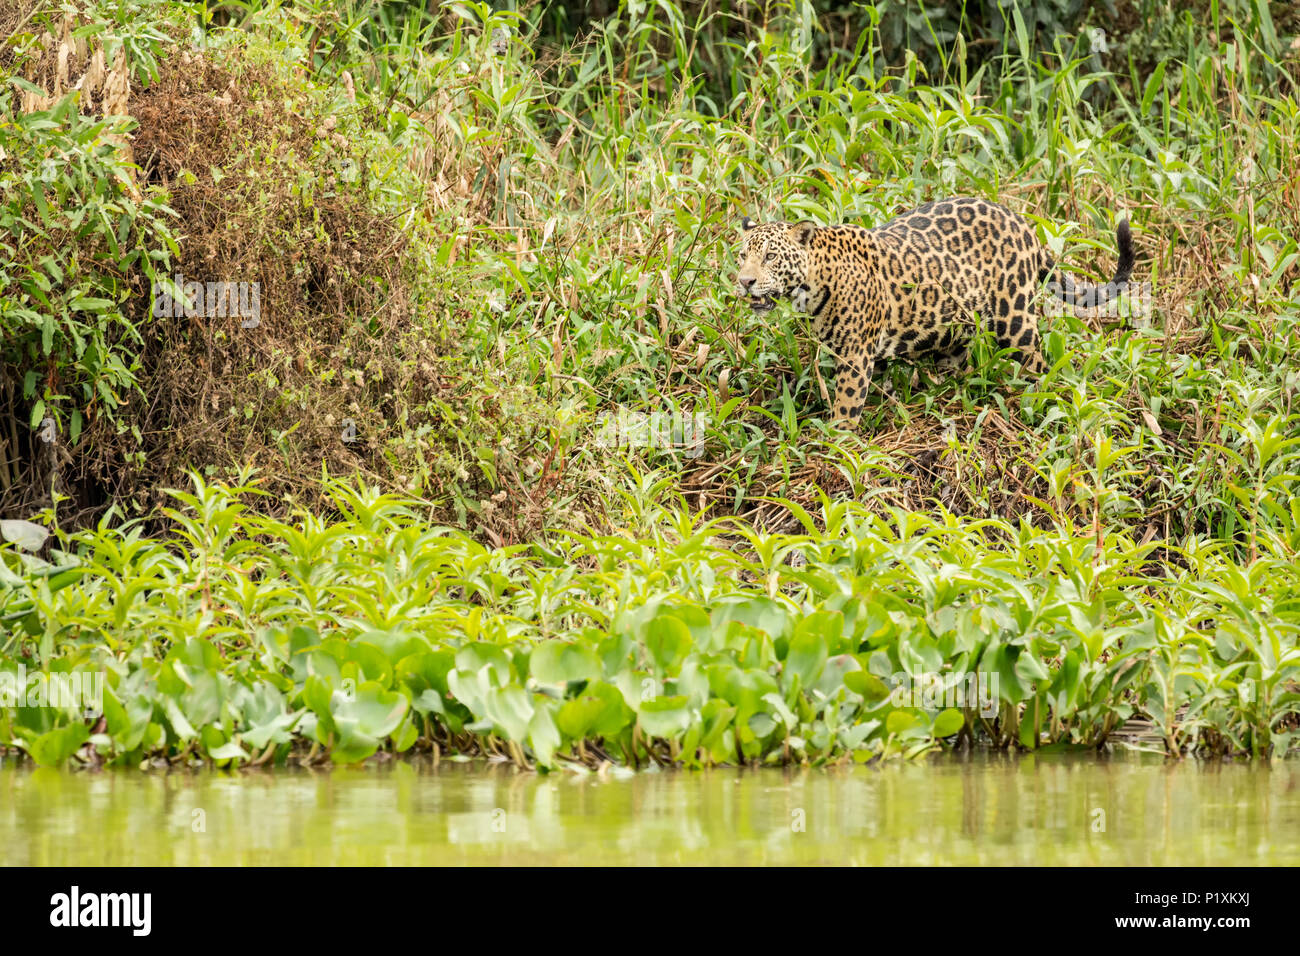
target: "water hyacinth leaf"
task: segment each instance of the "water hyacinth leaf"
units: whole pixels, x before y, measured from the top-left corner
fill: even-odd
[[[709,668],[710,689],[714,695],[735,706],[737,710],[735,721],[738,725],[746,723],[753,714],[763,710],[763,695],[780,692],[775,679],[764,671],[756,670],[743,670],[733,664],[721,664]]]
[[[611,633],[600,640],[597,646],[597,654],[601,662],[602,674],[608,677],[617,674],[627,666],[631,660],[635,643],[628,633],[622,630]]]
[[[412,713],[408,712],[400,727],[392,734],[394,753],[403,753],[413,747],[419,738],[419,731],[412,717]]]
[[[684,622],[678,617],[668,614],[659,614],[647,624],[645,640],[646,649],[655,668],[659,674],[671,677],[677,674],[683,661],[690,652],[693,643],[690,631]]]
[[[562,706],[557,716],[557,723],[566,736],[572,739],[581,739],[589,736],[609,738],[616,737],[632,724],[636,716],[634,711],[628,707],[621,691],[611,684],[601,681],[591,681],[580,695]]]
[[[306,711],[302,710],[295,713],[281,713],[263,722],[252,726],[242,734],[243,741],[256,750],[264,749],[269,743],[284,744],[290,743],[292,739],[292,732]]]
[[[598,696],[584,693],[573,699],[564,702],[556,713],[555,720],[557,727],[564,736],[571,740],[583,740],[593,735],[593,728],[609,707],[609,703]]]
[[[386,690],[379,682],[365,682],[358,686],[353,694],[337,693],[332,696],[330,711],[335,726],[341,738],[345,741],[358,735],[382,740],[397,729],[406,713],[408,705],[406,697],[399,692]]]
[[[199,731],[197,739],[201,752],[206,753],[225,744],[229,738],[223,733],[221,728],[215,725],[208,725],[202,727]]]
[[[900,636],[897,645],[897,657],[905,672],[914,678],[938,672],[942,668],[943,658],[938,649],[931,641],[930,637],[917,634]]]
[[[797,627],[794,635],[789,642],[784,670],[788,677],[799,676],[802,686],[814,686],[821,674],[829,657],[829,642],[826,630],[834,623],[834,619],[821,618],[818,627]]]
[[[35,738],[24,746],[32,760],[40,766],[61,766],[90,738],[90,729],[83,723],[77,722],[54,729]]]
[[[890,696],[890,688],[883,680],[865,670],[853,670],[845,672],[843,678],[845,686],[852,692],[861,696],[869,703],[875,703],[885,699]]]
[[[534,710],[531,695],[521,687],[515,686],[490,688],[484,696],[484,715],[506,739],[521,743],[526,742]]]
[[[804,615],[796,620],[793,630],[792,638],[804,633],[817,633],[825,637],[829,654],[847,653],[855,651],[851,637],[846,633],[847,627],[846,617],[842,611],[822,609]]]
[[[792,678],[786,681],[786,687],[784,699],[787,706],[802,712],[808,709],[810,705],[807,698],[803,694],[803,686],[801,677],[796,673]]]
[[[233,740],[207,750],[207,756],[214,761],[243,760],[248,761],[251,757],[238,742]]]
[[[716,752],[720,744],[725,731],[730,727],[736,713],[736,708],[727,704],[721,700],[714,698],[707,703],[701,710],[701,716],[705,730],[700,743],[718,758]],[[729,743],[724,751],[730,747]]]
[[[886,733],[897,736],[905,736],[912,735],[929,727],[929,720],[922,714],[908,709],[899,709],[889,713],[885,720]]]
[[[448,650],[437,650],[411,654],[399,660],[394,670],[394,678],[414,692],[418,692],[430,689],[440,694],[446,694],[449,689],[447,681],[448,674],[455,666],[455,652]]]
[[[692,642],[695,646],[707,646],[712,632],[712,627],[710,615],[706,610],[699,606],[691,604],[680,604],[661,610],[660,615],[670,615],[685,624],[691,636]]]
[[[264,661],[270,666],[270,660],[277,660],[283,663],[290,660],[292,656],[306,648],[319,643],[319,637],[315,629],[305,625],[296,625],[291,628],[262,628],[257,631],[258,642],[265,653]]]
[[[317,734],[320,729],[320,721],[312,711],[304,708],[300,717],[294,727],[299,736],[304,740],[314,740],[322,744],[329,744],[329,736],[324,734]]]
[[[597,728],[612,708],[620,708],[630,713],[619,689],[603,682],[591,682],[575,697],[563,703],[555,714],[555,723],[564,736],[571,740],[584,740],[590,736],[604,736]],[[617,734],[625,724],[614,729],[611,734]]]
[[[303,686],[302,696],[303,702],[307,707],[317,718],[321,730],[328,734],[334,733],[334,724],[331,712],[331,704],[333,692],[329,684],[319,676],[311,675]]]
[[[1014,704],[1018,704],[1027,698],[1032,692],[1022,678],[1020,669],[1016,665],[1022,654],[1022,648],[1012,644],[1002,644],[994,650],[991,668],[982,667],[981,669],[991,669],[998,679],[999,694],[1003,701]]]
[[[881,720],[869,720],[841,730],[838,735],[839,742],[844,749],[850,751],[856,751],[864,745],[868,740],[881,726]]]
[[[306,652],[305,656],[307,665],[306,670],[307,674],[322,680],[332,687],[340,685],[343,679],[342,670],[342,661],[335,654],[321,648]]]
[[[711,623],[715,642],[718,634],[727,634],[729,623],[738,622],[765,633],[774,639],[783,635],[789,623],[789,615],[783,606],[771,598],[752,597],[739,599],[729,599],[717,605],[711,615]]]
[[[105,729],[110,737],[119,742],[130,733],[131,725],[126,709],[119,700],[111,687],[106,687],[103,696],[103,714],[105,722]]]
[[[798,729],[799,721],[787,706],[784,700],[779,694],[770,693],[764,695],[762,699],[770,709],[766,712],[776,718],[786,728],[790,730]]]
[[[530,670],[533,678],[540,683],[553,684],[590,680],[601,676],[602,670],[600,659],[592,649],[581,644],[555,640],[542,642],[532,653],[530,659]]]
[[[377,682],[364,682],[352,693],[334,693],[331,702],[331,712],[338,737],[331,750],[331,759],[337,763],[353,763],[366,759],[377,751],[383,740],[400,726],[408,710],[408,704],[405,696],[395,691],[387,691]]]
[[[613,623],[613,633],[626,634],[631,642],[643,641],[645,628],[649,621],[659,614],[664,599],[663,595],[656,595],[639,604],[634,604],[625,608],[615,616]]]
[[[243,684],[234,684],[227,694],[229,704],[251,724],[267,721],[283,713],[286,708],[285,698],[276,687],[267,682],[249,687]]]
[[[221,681],[225,676],[207,672],[193,674],[193,685],[182,694],[179,700],[181,709],[192,726],[203,727],[216,721],[220,713],[223,697]]]
[[[508,649],[507,654],[511,661],[512,667],[512,681],[526,685],[530,672],[530,661],[532,648],[523,644],[518,644]]]
[[[1022,746],[1028,749],[1036,749],[1039,743],[1042,724],[1047,715],[1048,708],[1043,694],[1038,694],[1027,701],[1022,714],[1019,729],[1019,740]]]
[[[872,649],[883,646],[893,640],[897,632],[897,626],[887,609],[882,605],[874,601],[863,601],[861,610],[854,621],[854,625],[859,635],[859,639]]]
[[[456,668],[461,671],[475,672],[485,667],[489,669],[492,686],[501,687],[508,685],[514,677],[510,660],[504,649],[499,645],[483,642],[477,642],[465,646],[457,652],[455,660]]]
[[[643,702],[638,711],[638,719],[643,732],[648,736],[665,739],[673,739],[684,733],[691,723],[691,713],[687,698],[683,696],[661,696]]]
[[[684,734],[680,739],[679,752],[679,758],[685,767],[694,768],[702,766],[702,762],[699,752],[699,746],[703,733],[703,727],[700,721],[692,720]]]
[[[1015,663],[1016,670],[1024,683],[1028,685],[1034,685],[1039,682],[1050,681],[1050,675],[1041,658],[1036,653],[1021,653]]]
[[[359,668],[362,679],[369,682],[375,682],[385,688],[391,687],[394,670],[392,662],[384,651],[372,644],[361,642],[354,642],[349,645],[346,660],[354,664]]]
[[[430,688],[422,691],[412,699],[411,706],[418,713],[422,715],[444,715],[446,711],[443,699],[443,695],[436,690]]]
[[[153,712],[153,707],[147,697],[134,695],[127,697],[125,704],[119,700],[115,691],[110,687],[105,687],[103,694],[104,709],[103,714],[108,732],[117,747],[123,752],[133,751],[139,746],[149,726]]]
[[[528,734],[528,743],[538,764],[544,768],[554,767],[554,754],[564,741],[554,719],[555,701],[540,701],[536,707],[529,723]]]
[[[197,738],[197,732],[185,716],[176,700],[171,697],[165,697],[162,702],[163,711],[175,737],[183,743]]]
[[[673,683],[673,688],[677,693],[688,697],[693,707],[700,708],[711,698],[707,672],[698,655],[693,653],[685,659]]]
[[[331,760],[336,763],[345,764],[358,763],[374,755],[378,750],[381,742],[378,738],[362,734],[354,728],[349,728],[348,732],[341,735],[339,740],[335,742],[330,751]]]
[[[434,649],[426,636],[399,627],[385,630],[366,630],[357,636],[357,645],[364,644],[378,649],[389,662],[397,662],[414,655],[430,652]]]
[[[627,667],[614,676],[612,683],[620,692],[627,706],[636,711],[643,700],[659,695],[662,689],[662,682],[652,675],[646,672]]]
[[[778,662],[776,647],[776,641],[765,632],[739,622],[733,622],[729,625],[728,648],[739,652],[735,659],[738,665],[745,669],[758,669],[766,671],[776,666]],[[785,639],[781,638],[782,643],[788,643]]]
[[[1060,712],[1065,713],[1073,710],[1078,700],[1082,687],[1081,656],[1076,649],[1071,649],[1063,655],[1060,668],[1052,684],[1051,691],[1054,708]]]
[[[735,760],[736,741],[734,727],[729,719],[704,735],[701,744],[706,750],[711,760],[716,763],[725,763]]]
[[[301,624],[289,630],[287,634],[278,635],[273,631],[269,632],[263,646],[271,647],[270,656],[276,656],[280,653],[287,654],[294,682],[301,685],[311,673],[310,660],[311,653],[320,645],[319,633],[313,628]],[[267,666],[272,666],[269,660]]]
[[[766,713],[760,712],[752,715],[746,723],[757,739],[766,737],[781,726],[776,720]]]
[[[746,761],[755,759],[761,755],[764,746],[763,741],[750,724],[749,720],[742,722],[737,720],[731,729],[740,754],[740,760]],[[759,721],[759,727],[764,726],[764,721]],[[764,714],[765,720],[770,721]],[[771,722],[774,727],[775,722]]]
[[[450,694],[474,715],[482,716],[486,711],[485,697],[490,689],[491,667],[486,665],[477,671],[464,671],[456,668],[447,674],[447,682]]]
[[[835,695],[840,689],[845,687],[845,680],[848,673],[861,670],[861,666],[853,656],[848,654],[841,654],[828,658],[818,681],[813,685],[814,689],[824,697],[829,698]]]
[[[935,738],[945,738],[957,733],[961,730],[965,723],[965,719],[961,711],[955,708],[948,708],[937,715],[934,720],[931,732]]]

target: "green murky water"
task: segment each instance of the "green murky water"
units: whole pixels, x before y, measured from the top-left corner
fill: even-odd
[[[110,865],[655,864],[1129,864],[1133,865],[1300,864],[1300,764],[1226,765],[1121,755],[1107,759],[977,757],[837,770],[672,772],[586,776],[521,774],[506,766],[402,763],[375,768],[229,774],[217,773],[59,772],[0,764],[0,857],[4,864]]]

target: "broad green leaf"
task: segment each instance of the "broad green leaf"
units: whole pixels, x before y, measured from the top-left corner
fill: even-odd
[[[19,548],[31,552],[39,551],[49,536],[49,531],[42,526],[25,520],[14,519],[10,520],[0,520],[0,539],[16,544]]]
[[[935,717],[931,732],[934,737],[939,738],[948,737],[960,731],[964,725],[965,719],[961,711],[955,708],[947,708]]]
[[[677,674],[685,657],[689,654],[693,643],[690,631],[684,622],[676,616],[661,613],[647,624],[645,641],[647,651],[658,673],[671,677]]]
[[[42,766],[61,766],[89,740],[90,730],[84,723],[74,723],[50,731],[31,741],[25,748],[35,763]]]
[[[686,731],[691,722],[691,714],[687,698],[683,696],[661,696],[641,703],[638,713],[638,719],[644,733],[652,738],[673,739]]]
[[[530,659],[530,670],[534,679],[543,684],[557,684],[598,678],[602,674],[601,662],[593,649],[579,644],[552,639],[541,643],[532,652]]]
[[[809,628],[801,630],[797,628],[789,643],[785,664],[787,679],[797,674],[801,678],[802,687],[813,687],[821,675],[829,656],[829,643],[826,633],[818,628]]]

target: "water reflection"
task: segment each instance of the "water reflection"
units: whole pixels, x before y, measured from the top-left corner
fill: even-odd
[[[1300,766],[1176,763],[1134,755],[1105,758],[998,756],[939,759],[924,764],[800,771],[649,772],[594,776],[522,774],[505,765],[398,763],[374,768],[250,773],[67,773],[0,764],[0,859],[5,864],[112,865],[344,865],[494,863],[545,864],[917,864],[1183,865],[1300,863]]]

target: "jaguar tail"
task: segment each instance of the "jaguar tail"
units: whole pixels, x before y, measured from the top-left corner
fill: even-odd
[[[1050,290],[1053,295],[1069,305],[1079,307],[1094,307],[1104,305],[1123,291],[1132,273],[1134,262],[1134,255],[1129,221],[1125,219],[1118,224],[1116,234],[1119,257],[1116,271],[1109,283],[1099,284],[1077,281],[1067,274],[1062,273],[1058,281],[1051,283]],[[1055,268],[1055,262],[1044,248],[1042,255],[1042,263],[1039,276],[1041,281],[1047,281]]]

